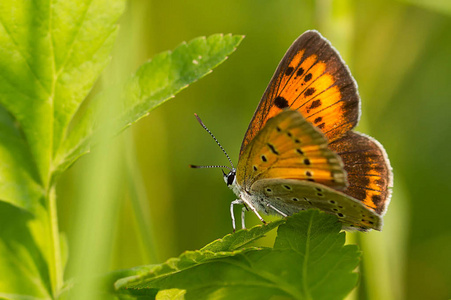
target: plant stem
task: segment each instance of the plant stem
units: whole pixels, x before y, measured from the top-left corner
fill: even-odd
[[[47,196],[48,204],[48,214],[49,218],[50,234],[52,249],[50,265],[50,274],[52,286],[52,291],[54,299],[63,285],[63,269],[61,253],[61,248],[59,231],[57,211],[56,198],[55,188],[51,187],[49,192]]]

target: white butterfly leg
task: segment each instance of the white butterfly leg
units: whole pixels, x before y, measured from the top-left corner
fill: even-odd
[[[247,211],[247,207],[245,206],[243,206],[241,214],[241,219],[242,229],[246,229],[245,222],[245,212]]]
[[[261,217],[256,208],[248,203],[246,203],[255,214],[260,220],[263,224],[266,224],[266,221]]]
[[[281,215],[281,216],[286,217],[287,217],[287,214],[284,213],[270,204],[268,203],[266,203],[266,206],[272,209]]]
[[[234,205],[242,204],[249,206],[250,208],[260,220],[263,224],[266,224],[266,221],[262,218],[258,212],[255,207],[254,207],[248,203],[244,202],[242,199],[237,199],[233,201],[232,201],[230,206],[231,218],[232,218],[233,232],[235,232],[236,228],[235,222],[235,218],[233,209]],[[245,220],[244,222],[245,211],[247,210],[246,206],[244,208],[243,206],[241,217],[242,224],[242,228],[245,229]],[[282,215],[284,214],[282,213],[281,213]]]
[[[234,212],[233,208],[235,204],[236,205],[240,204],[240,205],[244,203],[241,199],[237,199],[233,201],[232,201],[230,206],[230,210],[232,221],[233,231],[234,233],[236,229],[235,220]],[[244,219],[242,212],[242,223]]]

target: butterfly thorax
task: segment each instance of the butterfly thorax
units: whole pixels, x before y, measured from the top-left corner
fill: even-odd
[[[233,191],[240,201],[253,210],[266,212],[264,213],[269,214],[281,214],[285,216],[293,213],[293,211],[289,212],[282,212],[279,210],[270,209],[272,205],[268,206],[271,201],[266,196],[262,195],[255,195],[250,191],[247,190],[237,182],[236,175],[236,170],[234,169],[227,174],[224,173],[224,180],[229,188]]]

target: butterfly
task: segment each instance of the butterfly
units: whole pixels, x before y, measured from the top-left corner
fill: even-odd
[[[200,123],[212,136],[226,155],[232,167],[222,166],[190,166],[195,168],[206,167],[218,167],[230,169],[227,174],[223,172],[225,182],[239,198],[230,205],[234,232],[235,228],[234,205],[244,205],[241,216],[242,225],[244,229],[244,215],[246,210],[252,210],[261,221],[265,223],[259,212],[287,217],[299,211],[314,208],[336,215],[343,224],[343,229],[355,229],[363,231],[382,229],[383,218],[391,197],[391,189],[393,178],[392,171],[388,157],[382,145],[372,137],[351,130],[357,125],[360,115],[360,100],[356,83],[349,70],[337,51],[318,31],[310,30],[302,34],[289,48],[275,72],[255,112],[242,142],[238,163],[236,169],[225,151],[214,136],[196,115]]]

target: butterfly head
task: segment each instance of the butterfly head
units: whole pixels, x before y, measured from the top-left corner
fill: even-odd
[[[224,180],[227,185],[227,187],[233,191],[239,198],[241,193],[241,188],[237,182],[236,179],[236,170],[237,169],[233,168],[227,173],[226,174],[223,170],[223,176]]]
[[[236,179],[236,169],[234,168],[227,173],[227,174],[223,171],[224,182],[225,181],[228,187],[230,187],[235,183]]]

